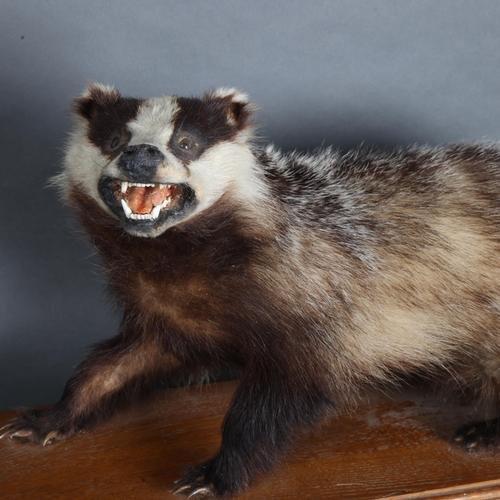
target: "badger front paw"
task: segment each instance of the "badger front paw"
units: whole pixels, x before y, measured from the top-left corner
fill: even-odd
[[[233,460],[229,459],[227,454],[221,453],[204,463],[198,466],[189,468],[183,478],[177,481],[177,486],[171,491],[175,494],[181,494],[185,495],[189,498],[209,498],[224,499],[234,497],[248,486],[248,482],[246,470],[242,465],[240,457],[233,456]]]
[[[50,443],[63,440],[75,434],[76,432],[75,426],[64,422],[59,412],[53,408],[42,410],[25,409],[20,411],[16,417],[8,424],[0,429],[0,439],[13,438],[40,444],[44,446]]]
[[[176,481],[176,486],[171,491],[172,493],[185,495],[189,498],[212,498],[220,496],[215,492],[214,485],[210,482],[206,476],[207,468],[205,464],[197,467],[191,467],[183,478]]]

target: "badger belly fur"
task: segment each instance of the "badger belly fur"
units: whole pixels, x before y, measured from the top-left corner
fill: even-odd
[[[229,497],[246,488],[256,474],[270,470],[300,430],[315,424],[328,410],[352,407],[365,387],[396,382],[398,375],[418,373],[471,392],[496,404],[500,379],[500,148],[495,145],[463,144],[444,148],[399,150],[390,154],[356,150],[345,155],[330,148],[311,154],[283,153],[271,147],[261,148],[253,139],[252,107],[245,95],[233,89],[221,89],[197,98],[168,96],[152,99],[125,98],[113,88],[92,83],[73,103],[75,121],[62,172],[54,179],[66,202],[72,206],[103,261],[111,289],[124,312],[119,335],[97,346],[71,377],[58,404],[44,411],[22,411],[4,431],[3,437],[18,437],[41,443],[64,439],[103,420],[117,405],[151,389],[162,376],[178,371],[242,370],[242,378],[223,424],[221,449],[211,460],[190,469],[175,491],[192,496]],[[467,450],[498,444],[499,419],[459,430],[457,438]]]

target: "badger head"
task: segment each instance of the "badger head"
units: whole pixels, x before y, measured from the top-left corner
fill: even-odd
[[[136,236],[153,237],[207,209],[226,193],[231,192],[236,199],[255,198],[262,190],[250,144],[252,128],[250,121],[251,111],[247,96],[233,89],[222,89],[206,94],[201,98],[186,98],[171,96],[148,99],[124,98],[115,88],[91,83],[84,93],[74,99],[75,127],[70,139],[64,169],[56,181],[68,198],[74,188],[94,199],[104,209],[120,222],[126,232]]]

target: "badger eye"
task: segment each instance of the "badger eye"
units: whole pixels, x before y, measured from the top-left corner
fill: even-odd
[[[185,150],[189,150],[192,149],[193,145],[194,145],[192,141],[188,138],[184,137],[179,142],[179,147]]]
[[[120,144],[120,139],[117,137],[114,137],[110,145],[111,149],[116,149]]]

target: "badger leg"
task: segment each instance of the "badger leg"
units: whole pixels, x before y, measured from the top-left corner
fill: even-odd
[[[308,427],[317,422],[327,407],[333,406],[326,393],[319,386],[312,383],[296,382],[301,378],[290,374],[280,374],[280,368],[256,375],[246,373],[235,395],[222,427],[222,441],[219,451],[213,458],[198,466],[190,468],[184,478],[180,480],[172,491],[192,497],[211,497],[224,498],[233,496],[248,486],[250,482],[257,474],[268,472],[292,442],[298,428]]]
[[[460,444],[465,451],[470,452],[481,452],[495,448],[500,449],[500,417],[487,420],[469,423],[461,427],[455,432],[454,439],[456,443]],[[481,358],[481,362],[476,368],[476,373],[482,373],[483,377],[478,380],[474,380],[476,387],[476,392],[481,395],[482,399],[496,404],[496,415],[500,415],[500,358],[494,353],[486,352]]]
[[[105,419],[117,405],[138,396],[154,384],[158,376],[177,367],[179,363],[171,356],[163,352],[159,346],[153,342],[127,340],[123,334],[96,346],[89,356],[78,366],[74,374],[67,383],[60,401],[52,407],[44,410],[23,409],[0,433],[0,438],[19,438],[45,445],[50,442],[64,439]]]
[[[454,440],[458,443],[468,452],[477,452],[484,451],[495,446],[497,449],[500,445],[500,418],[496,418],[494,419],[472,423],[460,427],[455,433]]]

